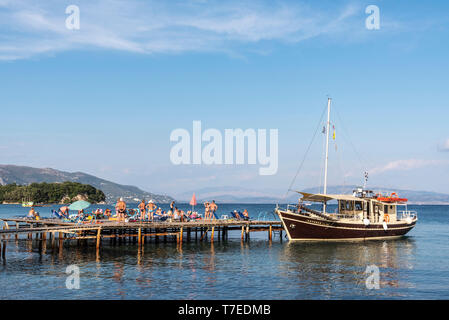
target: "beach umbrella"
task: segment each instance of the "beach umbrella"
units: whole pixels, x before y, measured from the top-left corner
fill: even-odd
[[[192,211],[194,210],[194,206],[197,205],[197,199],[196,201],[195,193],[193,193],[193,195],[190,201],[190,205],[192,206]]]
[[[68,207],[70,209],[68,210],[73,210],[77,211],[82,210],[87,208],[91,205],[90,203],[86,201],[81,200],[73,203]]]

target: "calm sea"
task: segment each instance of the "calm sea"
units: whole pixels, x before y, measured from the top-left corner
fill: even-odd
[[[419,219],[417,226],[404,239],[384,241],[325,243],[289,243],[286,239],[280,240],[277,234],[270,244],[265,231],[252,233],[250,242],[240,243],[240,232],[230,233],[227,241],[183,243],[182,249],[171,243],[146,243],[141,251],[133,244],[112,245],[105,241],[97,257],[95,247],[77,247],[75,242],[65,245],[62,251],[49,249],[43,254],[36,241],[10,241],[7,246],[6,261],[0,260],[0,299],[406,299],[449,299],[449,206],[409,206],[409,209],[418,211]],[[220,205],[219,216],[231,210],[247,208],[252,217],[270,218],[275,205]],[[66,267],[74,264],[80,269],[80,289],[70,290],[66,288]],[[380,269],[380,289],[370,289],[366,288],[366,267],[374,264]],[[25,214],[29,209],[14,205],[0,205],[0,218]],[[51,208],[38,208],[42,216],[48,216]]]

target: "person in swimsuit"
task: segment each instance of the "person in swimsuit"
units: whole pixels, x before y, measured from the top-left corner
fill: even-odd
[[[69,208],[66,206],[64,206],[60,208],[59,211],[60,215],[61,215],[67,218],[69,217]]]
[[[126,204],[123,200],[123,198],[120,198],[116,205],[117,217],[118,220],[116,221],[120,221],[123,220],[124,222],[126,211]]]
[[[150,221],[153,221],[154,213],[154,211],[157,207],[153,200],[149,200],[148,204],[147,205],[148,213],[148,217]]]
[[[210,215],[211,219],[214,218],[215,218],[215,213],[218,208],[217,203],[216,205],[215,201],[214,199],[210,205],[210,212],[211,210]]]
[[[210,216],[210,203],[206,201],[204,204],[205,208],[205,220],[208,220]]]
[[[142,200],[140,204],[139,203],[138,208],[140,211],[140,220],[141,220],[145,219],[145,215],[146,213],[145,208],[146,210],[145,200]]]
[[[243,213],[241,214],[243,215],[245,220],[248,220],[249,219],[249,215],[247,209],[244,209]]]
[[[35,213],[34,207],[31,207],[30,211],[29,209],[28,217],[33,218],[36,216],[36,211]]]

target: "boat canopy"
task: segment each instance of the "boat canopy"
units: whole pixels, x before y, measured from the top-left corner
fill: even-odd
[[[364,199],[360,199],[362,198],[351,196],[353,195],[332,194],[314,194],[303,192],[295,191],[303,195],[303,198],[300,199],[304,201],[321,202],[325,202],[333,200],[354,201],[367,201]]]

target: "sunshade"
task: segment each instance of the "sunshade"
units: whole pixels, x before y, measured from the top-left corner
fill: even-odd
[[[325,194],[327,195],[321,194],[314,194],[303,192],[295,191],[303,195],[302,201],[321,202],[326,202],[332,200],[337,200],[356,201],[364,201],[366,200],[360,198],[349,195],[333,194]]]
[[[86,201],[81,200],[73,203],[69,206],[69,210],[82,210],[87,208],[91,205],[90,203]]]
[[[195,195],[194,193],[190,201],[190,205],[194,206],[197,205],[197,201]]]

